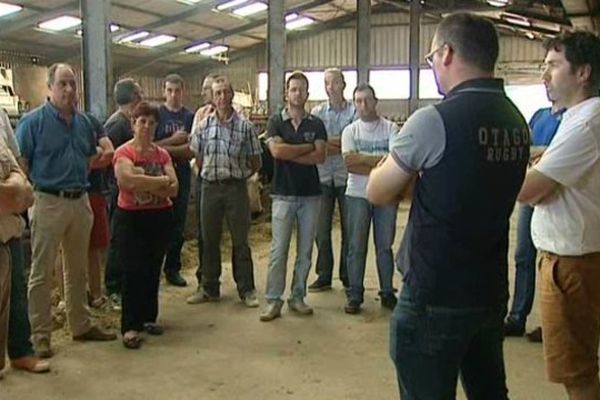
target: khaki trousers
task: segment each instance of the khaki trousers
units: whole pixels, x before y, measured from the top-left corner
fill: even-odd
[[[10,297],[11,277],[10,272],[10,254],[7,245],[0,243],[0,372],[4,368],[5,364],[8,333],[8,329]]]
[[[49,339],[52,331],[51,298],[53,287],[53,270],[59,247],[62,245],[64,261],[64,281],[67,318],[73,335],[81,335],[91,328],[90,314],[87,305],[87,270],[90,233],[93,222],[93,216],[87,194],[78,199],[67,199],[35,191],[34,196],[34,203],[31,215],[31,229],[32,263],[28,286],[29,308],[29,316],[31,324],[33,342],[37,343],[40,339]]]

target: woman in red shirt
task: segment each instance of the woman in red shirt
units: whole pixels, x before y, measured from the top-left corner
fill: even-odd
[[[145,331],[150,334],[159,335],[163,333],[163,328],[156,323],[158,312],[158,293],[161,267],[172,226],[172,203],[170,198],[177,196],[178,184],[170,156],[166,151],[153,144],[154,134],[160,118],[158,108],[143,101],[132,112],[132,122],[134,137],[116,150],[113,161],[119,192],[117,207],[114,218],[114,232],[118,257],[123,268],[121,331],[123,335],[123,343],[126,348],[135,349],[140,348],[142,341],[141,332]]]

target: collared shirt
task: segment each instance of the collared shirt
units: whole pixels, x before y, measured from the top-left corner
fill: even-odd
[[[88,179],[89,158],[96,154],[96,141],[93,127],[88,118],[78,111],[74,111],[70,125],[60,116],[59,112],[50,102],[46,103],[22,117],[16,131],[18,144],[23,157],[27,160],[30,177],[34,186],[56,190],[83,190],[89,186]]]
[[[274,172],[271,189],[273,195],[284,196],[314,196],[322,194],[316,165],[307,165],[288,160],[274,159]],[[270,116],[267,126],[268,141],[278,136],[287,144],[301,144],[314,143],[320,140],[325,142],[327,138],[326,128],[322,120],[316,116],[306,113],[297,130],[292,123],[291,119],[285,109]]]
[[[507,263],[509,220],[526,172],[529,155],[530,138],[528,125],[519,111],[506,96],[502,80],[490,79],[473,79],[461,83],[453,88],[443,101],[436,105],[422,108],[413,113],[390,143],[390,155],[399,167],[408,173],[417,175],[410,214],[406,227],[397,261],[404,274],[405,287],[419,303],[449,307],[482,307],[506,304],[508,293]]]
[[[344,101],[344,107],[339,111],[334,109],[329,101],[327,101],[313,108],[311,113],[321,119],[325,125],[328,139],[340,138],[345,127],[357,119],[355,108],[351,101]],[[348,177],[348,172],[341,154],[332,154],[328,155],[324,163],[317,165],[321,184],[328,185],[332,183],[336,187],[346,186]]]
[[[0,213],[0,243],[6,243],[9,239],[20,237],[25,225],[23,220],[19,215],[13,214],[6,214]],[[23,174],[13,154],[9,148],[5,137],[0,137],[0,181],[6,180],[12,173],[16,172],[22,175]],[[0,208],[2,208],[2,204],[0,204]]]
[[[201,177],[205,180],[214,182],[232,179],[245,179],[251,176],[253,172],[249,165],[250,157],[261,155],[262,149],[254,125],[249,121],[242,118],[234,111],[231,117],[226,121],[220,121],[216,113],[210,114],[200,123],[192,134],[190,148],[193,152],[202,156],[202,164]]]
[[[600,251],[600,97],[593,97],[578,104],[565,112],[557,133],[539,162],[533,168],[545,176],[561,184],[556,193],[550,198],[535,207],[532,219],[532,238],[536,248],[564,256],[577,256]]]

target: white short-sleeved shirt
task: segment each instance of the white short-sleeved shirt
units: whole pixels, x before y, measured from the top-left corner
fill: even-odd
[[[534,168],[544,175],[558,182],[561,186],[553,197],[535,207],[531,228],[533,242],[537,248],[560,255],[576,256],[600,251],[600,98],[594,97],[580,103],[566,111],[561,124],[553,140],[540,161]]]
[[[383,156],[389,153],[390,140],[399,130],[398,126],[394,123],[381,117],[374,121],[365,122],[359,119],[344,128],[342,135],[342,154],[355,152],[362,155],[373,156]],[[367,198],[366,189],[368,181],[368,176],[353,173],[349,173],[347,182],[346,195],[354,197]]]

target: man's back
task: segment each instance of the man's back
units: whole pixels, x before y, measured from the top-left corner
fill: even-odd
[[[405,280],[415,298],[428,304],[455,307],[465,307],[503,304],[507,297],[507,260],[509,219],[526,170],[529,153],[529,137],[527,123],[515,107],[505,96],[501,81],[486,79],[465,82],[450,92],[445,101],[434,107],[421,110],[421,116],[407,124],[406,129],[413,129],[430,142],[424,154],[411,155],[405,151],[392,155],[410,169],[423,171],[416,184],[410,216],[401,250],[400,265],[406,272]],[[428,129],[428,134],[423,134],[423,129]]]

